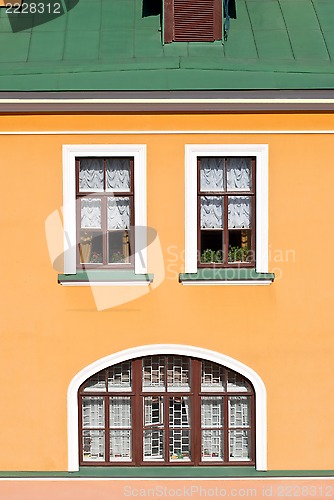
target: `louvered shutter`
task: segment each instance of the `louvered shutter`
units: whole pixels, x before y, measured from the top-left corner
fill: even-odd
[[[222,0],[164,0],[164,39],[165,43],[176,41],[185,42],[194,41],[211,42],[222,39]]]

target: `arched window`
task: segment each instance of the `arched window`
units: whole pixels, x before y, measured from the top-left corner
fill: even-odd
[[[255,428],[254,391],[250,382],[238,373],[213,362],[177,355],[157,355],[135,359],[117,364],[98,372],[83,383],[79,389],[79,448],[81,465],[223,465],[250,465],[255,463]]]

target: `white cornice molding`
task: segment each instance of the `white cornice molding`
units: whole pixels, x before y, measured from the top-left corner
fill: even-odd
[[[321,134],[328,135],[334,134],[334,130],[331,129],[325,130],[267,130],[238,130],[71,130],[48,130],[32,131],[28,130],[24,131],[0,131],[0,136],[6,136],[37,135],[215,135],[258,135],[323,135]]]

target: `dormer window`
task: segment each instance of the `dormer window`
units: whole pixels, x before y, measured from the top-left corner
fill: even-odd
[[[164,43],[177,42],[213,42],[217,40],[222,40],[223,10],[223,1],[224,3],[224,17],[228,19],[235,16],[235,0],[164,0]]]

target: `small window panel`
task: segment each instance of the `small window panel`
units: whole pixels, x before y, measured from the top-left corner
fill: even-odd
[[[64,273],[58,276],[59,284],[70,286],[85,286],[92,281],[96,286],[105,284],[116,285],[123,283],[128,286],[151,282],[147,275],[147,215],[146,192],[146,144],[93,144],[63,144],[63,207],[64,229]],[[81,201],[85,199],[91,202],[91,206],[83,204],[81,211]],[[130,231],[128,228],[130,217]]]
[[[254,413],[254,392],[251,384],[242,375],[215,363],[185,356],[162,356],[156,355],[123,362],[105,369],[91,376],[79,389],[80,465],[186,465],[203,465],[254,464],[254,444],[255,436]]]

